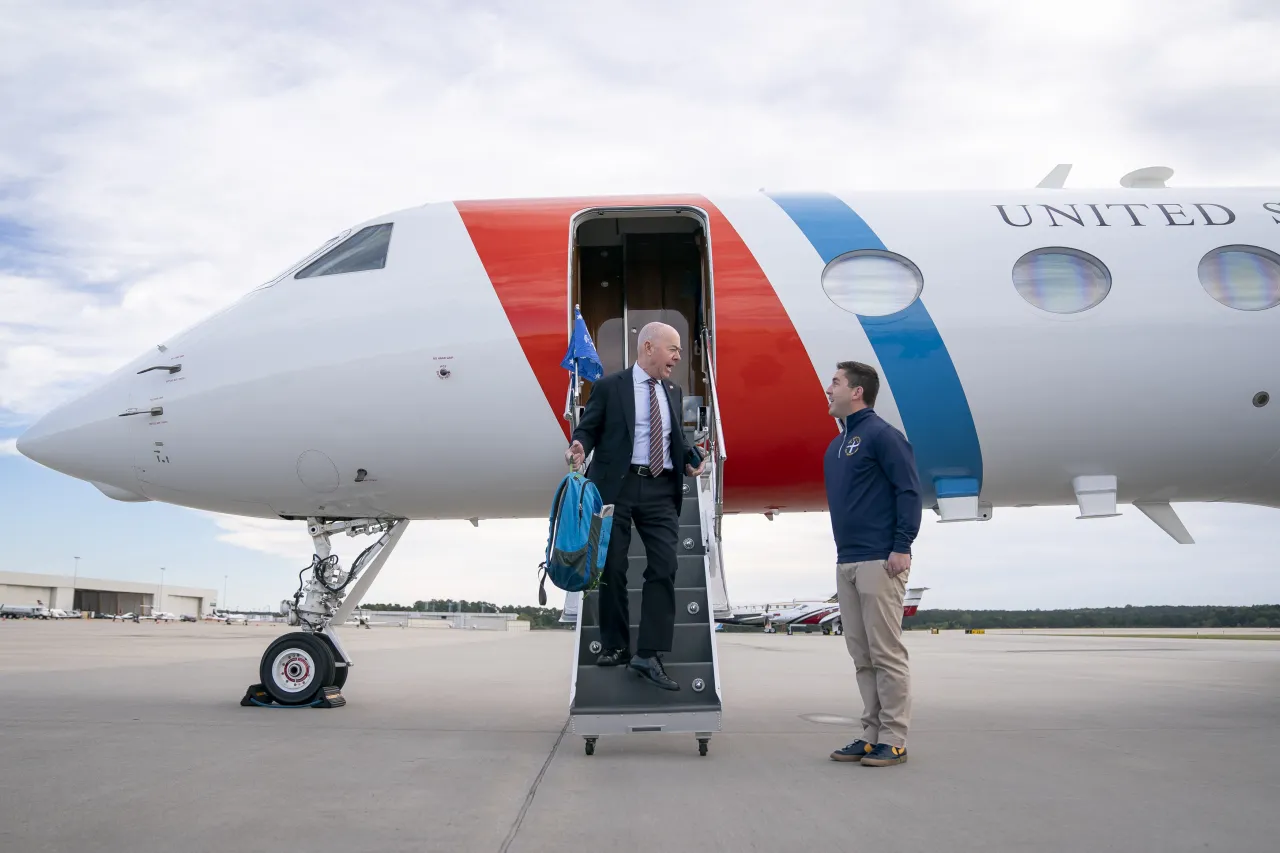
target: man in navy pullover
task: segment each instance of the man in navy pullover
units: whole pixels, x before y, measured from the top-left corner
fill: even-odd
[[[861,737],[830,755],[834,760],[859,762],[867,766],[890,766],[907,761],[906,740],[911,708],[908,654],[901,638],[904,597],[911,564],[911,547],[921,524],[920,486],[912,448],[902,433],[873,412],[880,381],[874,368],[858,362],[841,362],[828,388],[829,414],[844,421],[844,430],[831,444],[824,457],[824,475],[837,553],[837,590],[845,641],[855,664],[857,682],[864,706]]]

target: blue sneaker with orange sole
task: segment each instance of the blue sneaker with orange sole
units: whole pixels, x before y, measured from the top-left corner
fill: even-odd
[[[858,739],[842,748],[831,753],[832,760],[850,762],[859,762],[867,755],[871,753],[873,749],[873,745],[864,740]]]
[[[866,766],[880,767],[901,764],[907,761],[907,750],[903,747],[898,747],[882,743],[877,745],[863,757],[860,763]]]

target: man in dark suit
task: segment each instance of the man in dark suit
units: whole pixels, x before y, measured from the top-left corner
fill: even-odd
[[[682,422],[683,391],[668,378],[681,357],[680,334],[668,324],[650,323],[638,335],[636,362],[632,367],[597,380],[565,458],[579,466],[594,449],[594,457],[587,476],[598,488],[604,504],[614,504],[612,531],[599,590],[602,653],[596,662],[604,667],[624,664],[664,690],[681,689],[666,673],[657,653],[671,650],[674,628],[676,553],[684,474],[697,477],[705,465],[698,450],[685,444]],[[647,555],[637,653],[631,656],[627,583],[628,554],[633,520],[641,535]]]

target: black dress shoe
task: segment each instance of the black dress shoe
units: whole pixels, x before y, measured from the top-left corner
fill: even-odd
[[[625,664],[630,657],[629,649],[623,648],[618,649],[605,649],[599,656],[596,662],[598,666],[615,666]]]
[[[666,674],[660,659],[656,656],[649,658],[642,658],[637,655],[631,658],[629,667],[641,677],[666,690],[679,691],[681,686]]]

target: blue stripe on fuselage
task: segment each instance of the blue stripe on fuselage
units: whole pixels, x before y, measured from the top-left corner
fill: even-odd
[[[926,506],[936,497],[973,496],[980,493],[982,474],[982,454],[976,428],[960,379],[942,337],[923,303],[923,295],[904,310],[884,317],[858,317],[884,372],[884,379],[891,388],[906,433],[914,449]],[[851,250],[887,248],[867,223],[843,201],[829,194],[769,195],[796,224],[826,264]]]

